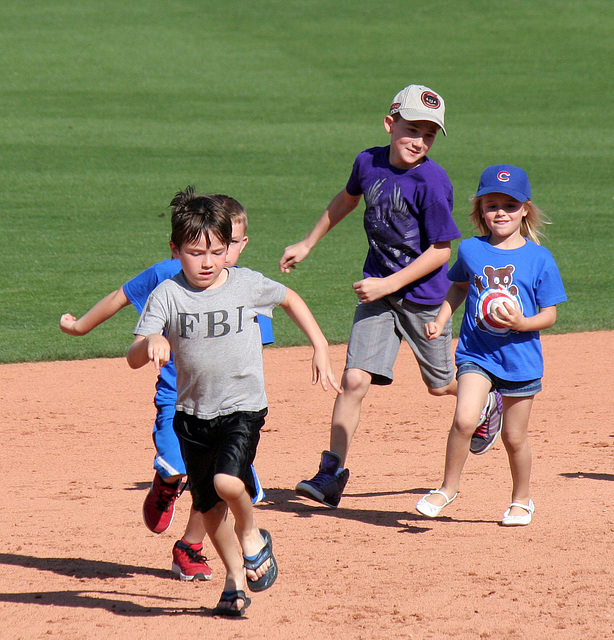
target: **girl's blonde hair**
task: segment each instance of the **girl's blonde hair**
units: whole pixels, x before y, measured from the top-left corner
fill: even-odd
[[[551,224],[551,222],[545,214],[530,200],[526,200],[523,204],[527,210],[527,215],[522,219],[520,229],[521,235],[539,245],[540,239],[546,237],[542,229],[545,225]],[[481,196],[474,196],[469,200],[472,204],[472,209],[469,218],[476,230],[483,235],[489,235],[490,231],[486,225],[482,216],[482,212],[481,205],[482,201],[488,194]]]

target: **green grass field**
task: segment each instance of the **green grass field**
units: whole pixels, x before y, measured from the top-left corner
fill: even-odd
[[[168,256],[169,201],[177,190],[194,183],[199,190],[232,194],[249,209],[251,239],[241,263],[288,283],[308,301],[331,343],[347,341],[355,299],[350,284],[360,278],[365,249],[360,209],[324,239],[293,275],[281,276],[276,266],[285,246],[302,238],[347,179],[355,155],[365,147],[388,143],[381,121],[394,94],[407,83],[426,83],[446,99],[448,138],[440,137],[430,155],[448,171],[455,188],[455,217],[464,235],[469,236],[468,202],[484,166],[505,161],[526,168],[532,181],[534,200],[553,220],[546,243],[559,263],[570,300],[560,307],[556,332],[613,329],[613,236],[614,80],[609,70],[614,51],[614,14],[609,0],[494,3],[484,1],[442,0],[432,3],[360,1],[240,1],[144,0],[140,3],[60,0],[4,1],[1,8],[0,67],[2,265],[0,362],[121,356],[129,346],[137,314],[129,308],[88,336],[74,339],[59,332],[58,321],[63,311],[81,315],[103,296],[148,266]],[[304,342],[301,333],[277,310],[274,325],[279,346]]]

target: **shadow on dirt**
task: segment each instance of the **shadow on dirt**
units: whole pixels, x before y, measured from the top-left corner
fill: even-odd
[[[206,616],[211,615],[213,609],[202,607],[181,607],[182,599],[139,593],[131,593],[126,591],[83,589],[79,590],[44,591],[44,579],[41,591],[16,593],[0,593],[0,602],[8,603],[27,604],[93,609],[102,609],[121,616],[133,616],[189,615]],[[156,569],[76,558],[41,558],[23,555],[2,553],[0,557],[0,565],[9,566],[19,566],[40,571],[48,571],[59,575],[71,577],[84,581],[88,579],[120,579],[143,575],[171,579],[175,579],[173,572]],[[153,604],[147,605],[139,604],[131,599],[144,600]],[[27,626],[27,621],[22,622]]]
[[[428,519],[416,513],[367,509],[352,509],[344,508],[342,502],[340,507],[333,509],[299,498],[293,490],[283,489],[272,489],[266,488],[266,499],[256,507],[263,510],[272,509],[286,513],[294,513],[300,517],[327,516],[342,520],[352,520],[378,526],[392,527],[399,529],[399,533],[425,533],[431,530]],[[347,497],[372,497],[407,494],[422,495],[428,493],[429,489],[415,488],[402,491],[360,494],[343,494]],[[483,520],[461,520],[444,516],[434,519],[439,522],[447,522],[488,523],[497,524],[497,521]],[[413,508],[413,501],[408,501],[408,505]]]
[[[114,591],[84,590],[82,591],[67,591],[19,593],[0,593],[0,602],[8,603],[45,605],[55,607],[63,607],[93,609],[101,609],[121,616],[140,617],[170,615],[210,616],[213,609],[203,608],[172,606],[172,603],[178,600],[164,597]],[[137,598],[169,603],[165,606],[150,606],[138,604],[123,598]],[[23,621],[26,626],[27,621]]]
[[[589,479],[609,481],[614,481],[614,474],[600,473],[592,473],[590,472],[586,473],[580,472],[575,473],[565,473],[559,474],[563,477],[569,478],[584,479]]]
[[[146,575],[161,578],[176,579],[172,571],[149,567],[129,565],[79,558],[44,558],[15,554],[0,553],[0,565],[17,566],[35,569],[39,571],[48,571],[59,575],[83,579],[129,578],[138,575]]]

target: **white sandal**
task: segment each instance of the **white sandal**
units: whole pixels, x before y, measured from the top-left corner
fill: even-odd
[[[423,515],[432,518],[437,517],[443,508],[452,502],[457,497],[458,493],[456,493],[450,499],[445,492],[440,489],[436,490],[431,490],[428,495],[435,494],[442,495],[446,501],[443,505],[436,505],[426,500],[427,496],[423,496],[416,505],[416,510]]]
[[[504,526],[524,526],[530,524],[535,508],[533,501],[529,499],[529,504],[527,505],[515,502],[511,503],[509,507],[505,512],[501,524]],[[511,507],[519,507],[527,511],[527,515],[510,515]]]

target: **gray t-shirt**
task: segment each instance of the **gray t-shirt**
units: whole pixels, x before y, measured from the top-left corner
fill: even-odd
[[[264,382],[261,337],[256,315],[272,316],[272,310],[286,298],[285,286],[247,268],[233,268],[228,270],[228,279],[223,285],[210,290],[193,289],[187,282],[182,272],[163,282],[151,293],[134,331],[135,335],[165,334],[170,343],[177,371],[177,397],[176,409],[205,420],[241,411],[259,411],[267,406]]]

